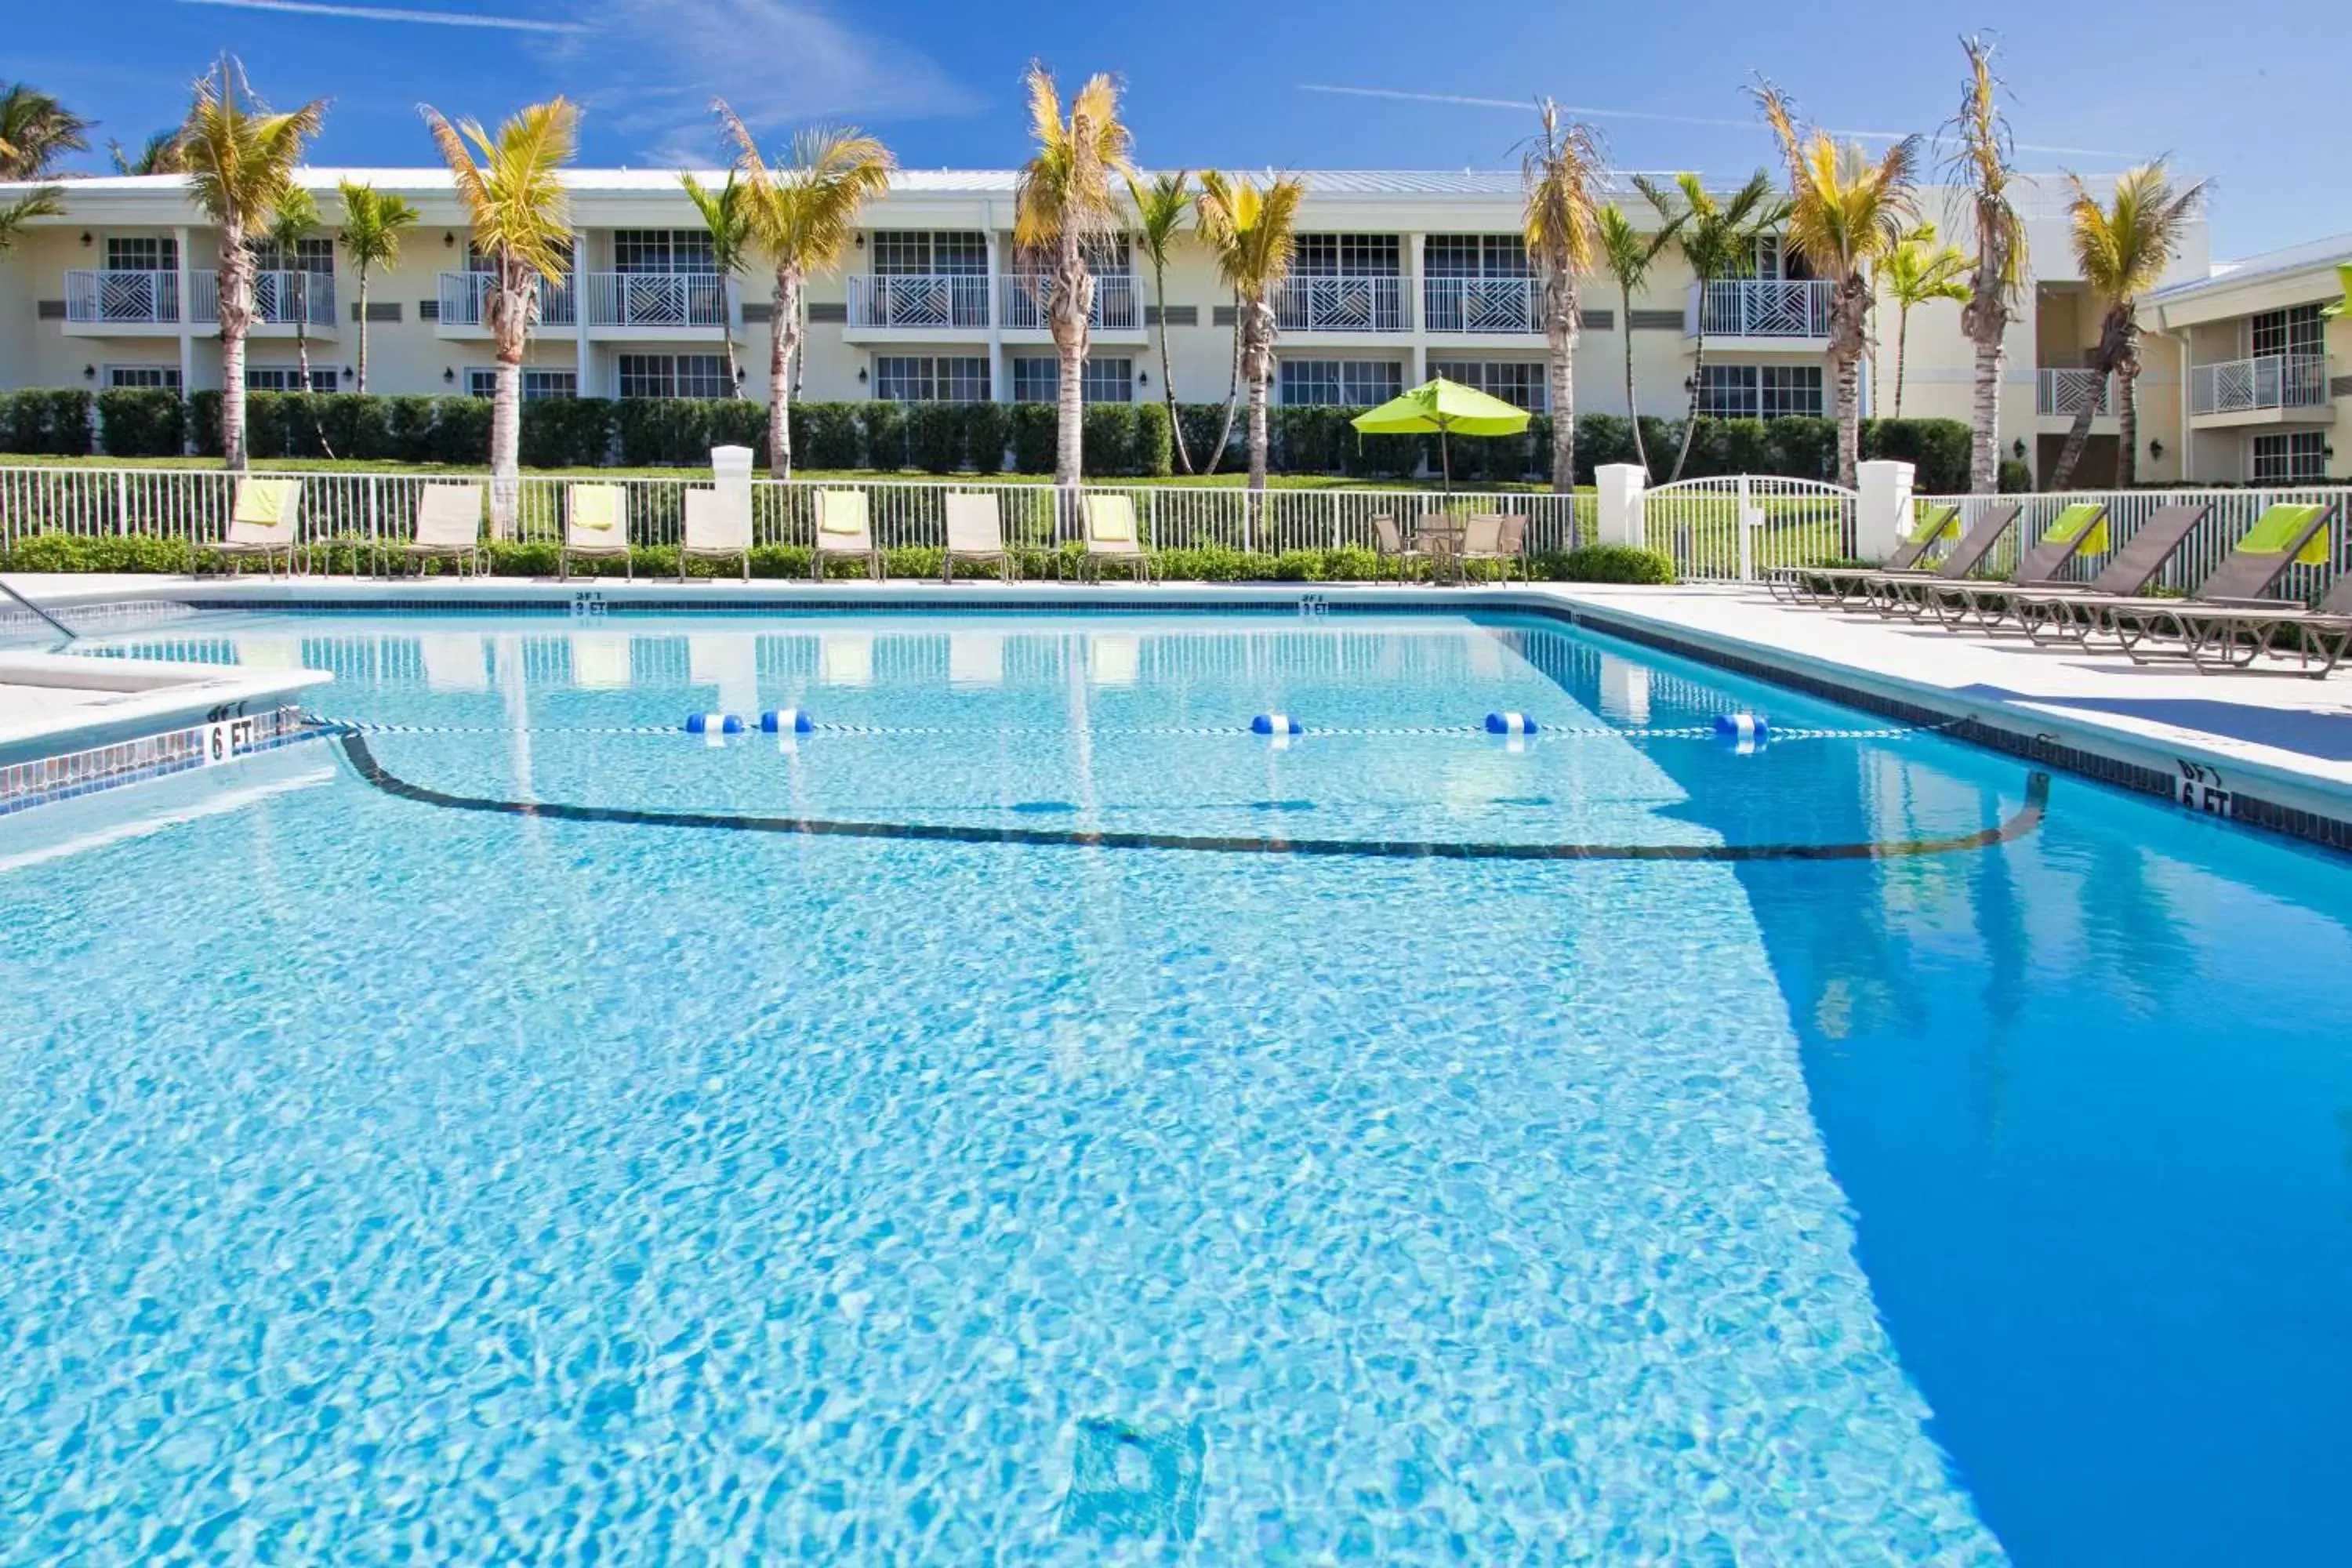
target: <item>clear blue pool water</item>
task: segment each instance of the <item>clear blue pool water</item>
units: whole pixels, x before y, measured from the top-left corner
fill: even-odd
[[[2062,776],[2039,830],[1979,852],[1840,863],[1461,863],[818,838],[480,816],[393,798],[314,742],[224,769],[0,819],[0,1551],[5,1562],[1455,1562],[2201,1563],[2336,1558],[2352,1394],[2352,876],[2345,864]],[[368,724],[383,766],[435,791],[626,807],[1192,834],[1692,844],[1889,839],[1972,833],[2019,809],[2025,769],[1927,734],[1792,739],[1747,757],[1673,731],[1748,707],[1790,729],[1883,731],[1883,721],[1537,621],[1441,618],[436,619],[258,617],[120,641],[131,649],[335,669],[316,707]],[[696,710],[799,706],[832,725],[793,744],[643,732]],[[1512,746],[1465,728],[1501,708],[1577,731]],[[1280,750],[1238,727],[1277,708],[1317,731]]]

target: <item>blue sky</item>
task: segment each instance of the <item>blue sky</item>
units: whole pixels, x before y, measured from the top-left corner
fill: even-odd
[[[2352,160],[2352,118],[2336,112],[2344,68],[2334,12],[2308,0],[2200,6],[1992,4],[1974,13],[1831,0],[1779,7],[1705,0],[1621,5],[1207,0],[1175,5],[917,0],[110,0],[66,5],[23,0],[1,73],[38,82],[129,144],[178,119],[188,80],[217,49],[239,53],[265,97],[332,100],[319,163],[429,163],[415,104],[487,118],[562,90],[585,103],[585,161],[646,167],[717,161],[707,100],[723,93],[764,132],[814,120],[855,122],[882,134],[908,166],[1006,166],[1024,152],[1018,75],[1033,54],[1069,79],[1102,68],[1122,77],[1140,159],[1152,166],[1506,167],[1538,93],[1590,110],[1620,165],[1741,176],[1770,152],[1741,89],[1759,70],[1780,81],[1822,124],[1866,133],[1935,130],[1958,101],[1962,27],[1999,37],[2022,164],[2100,171],[2158,153],[2214,181],[2215,255],[2227,258],[2352,228],[2343,171]]]

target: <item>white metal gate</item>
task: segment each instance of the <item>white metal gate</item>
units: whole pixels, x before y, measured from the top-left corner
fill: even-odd
[[[1650,489],[1643,497],[1646,544],[1673,556],[1678,576],[1685,581],[1754,580],[1777,568],[1850,558],[1854,554],[1856,491],[1826,482],[1781,477],[1744,475],[1685,480]]]

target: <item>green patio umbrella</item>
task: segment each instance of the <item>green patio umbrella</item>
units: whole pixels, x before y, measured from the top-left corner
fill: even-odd
[[[1480,437],[1515,435],[1526,429],[1531,416],[1524,410],[1465,385],[1439,376],[1355,417],[1350,423],[1362,434],[1440,434],[1441,458],[1445,489],[1450,492],[1450,436],[1454,433]]]

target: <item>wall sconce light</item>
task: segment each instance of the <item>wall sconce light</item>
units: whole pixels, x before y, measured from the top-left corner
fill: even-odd
[[[445,231],[444,240],[445,247],[454,247],[455,244],[454,232],[450,231]]]
[[[80,245],[85,247],[89,247],[94,244],[92,233],[85,229],[80,235],[79,239]]]
[[[83,368],[82,374],[86,380],[94,380],[97,374],[94,365],[86,363]]]
[[[2159,460],[2164,457],[2165,447],[2160,439],[2151,439],[2149,446],[2149,453],[2152,459]]]
[[[868,381],[868,374],[866,368],[861,367],[856,373],[856,379],[861,385]]]
[[[456,379],[454,369],[445,366],[443,376],[444,384],[453,384]]]
[[[856,248],[862,250],[865,247],[865,237],[861,230],[854,236],[854,244]]]
[[[1150,384],[1148,372],[1139,370],[1135,378],[1137,385],[1141,386]]]
[[[355,379],[355,374],[353,368],[348,364],[342,368],[341,374],[345,379]]]
[[[2021,437],[2013,441],[2011,449],[2013,457],[2016,460],[2021,461],[2026,458],[2027,447]]]

